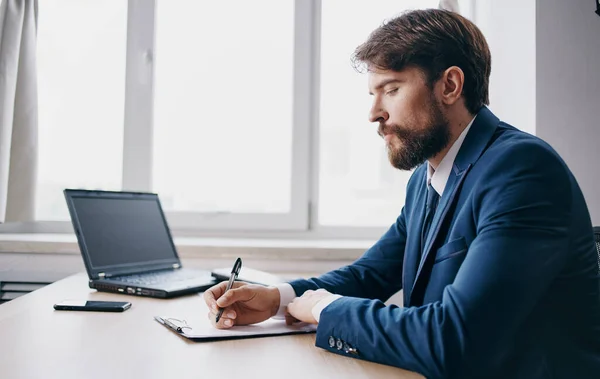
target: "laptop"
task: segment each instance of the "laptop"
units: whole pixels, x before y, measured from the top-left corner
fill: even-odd
[[[203,291],[217,283],[210,271],[184,268],[179,258],[157,194],[152,193],[65,189],[64,193],[73,226],[89,278],[89,287],[100,291],[161,298],[168,298]]]

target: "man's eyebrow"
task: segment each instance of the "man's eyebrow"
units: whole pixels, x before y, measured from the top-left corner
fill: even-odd
[[[378,84],[374,89],[374,90],[378,90],[384,87],[389,84],[402,82],[402,80],[395,78],[391,78],[386,80],[385,80]],[[368,92],[370,93],[368,94],[373,95],[373,92],[371,91]]]

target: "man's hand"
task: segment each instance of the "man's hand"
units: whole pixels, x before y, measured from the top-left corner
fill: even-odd
[[[313,307],[321,300],[333,294],[323,289],[319,289],[316,291],[308,290],[300,297],[295,298],[287,307],[286,322],[288,325],[294,322],[301,321],[314,324],[318,324],[312,313]]]
[[[279,308],[280,300],[279,290],[275,287],[267,287],[260,285],[249,284],[244,282],[234,282],[232,289],[225,293],[227,282],[222,282],[205,291],[204,295],[204,299],[209,309],[208,317],[212,324],[217,328],[222,329],[229,328],[234,325],[245,325],[252,324],[264,321],[276,314]],[[223,313],[218,323],[215,322],[219,308],[224,308]]]

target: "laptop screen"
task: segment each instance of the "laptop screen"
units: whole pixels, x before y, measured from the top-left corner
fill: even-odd
[[[125,194],[113,193],[104,195],[100,192],[96,191],[87,194],[83,191],[77,191],[70,194],[70,209],[75,228],[79,232],[80,246],[83,254],[87,256],[92,270],[135,268],[141,266],[178,263],[179,260],[158,200],[158,196],[154,194]]]

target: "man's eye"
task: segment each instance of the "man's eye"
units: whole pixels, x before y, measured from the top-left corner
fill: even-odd
[[[398,88],[394,88],[394,89],[387,91],[386,94],[389,95],[395,94],[398,90]]]

